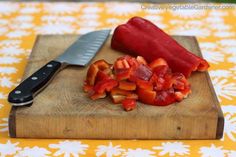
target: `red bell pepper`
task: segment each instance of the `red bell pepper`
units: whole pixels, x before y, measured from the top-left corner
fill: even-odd
[[[173,72],[177,72],[184,73],[185,77],[189,77],[192,72],[197,70],[200,71],[204,71],[208,69],[209,65],[207,61],[197,56],[190,52],[179,44],[171,37],[155,25],[149,21],[140,17],[133,17],[125,24],[119,25],[115,30],[112,38],[111,47],[116,50],[122,51],[134,55],[138,55],[142,56],[149,62],[150,62],[158,58],[162,58],[166,60],[168,64],[173,71]]]

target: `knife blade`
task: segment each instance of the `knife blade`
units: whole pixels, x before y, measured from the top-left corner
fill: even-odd
[[[64,52],[64,53],[59,56],[46,64],[26,79],[21,83],[13,90],[9,93],[8,97],[8,101],[11,105],[16,106],[20,106],[31,105],[33,102],[33,98],[49,84],[49,83],[58,72],[63,69],[70,65],[86,66],[92,59],[100,49],[103,45],[109,35],[111,30],[99,30],[101,31],[96,31],[85,34],[81,36],[68,48]]]

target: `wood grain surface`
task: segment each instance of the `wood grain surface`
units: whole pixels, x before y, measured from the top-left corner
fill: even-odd
[[[125,112],[120,105],[113,105],[109,97],[95,101],[90,100],[81,88],[86,75],[87,68],[75,66],[71,66],[61,71],[46,89],[35,97],[33,105],[29,107],[13,107],[11,111],[9,119],[10,133],[11,137],[31,138],[65,138],[100,139],[216,139],[221,138],[223,133],[224,119],[207,71],[203,73],[197,72],[193,73],[189,80],[192,86],[192,94],[182,102],[164,107],[150,106],[139,103],[136,109],[130,112]],[[50,60],[62,53],[71,44],[79,37],[76,35],[44,35],[38,37],[28,62],[23,79],[30,75]],[[118,57],[125,54],[115,51],[110,48],[110,37],[109,39],[93,60],[104,59],[111,63]],[[201,55],[197,41],[195,37],[179,36],[173,37],[185,47],[196,54]]]

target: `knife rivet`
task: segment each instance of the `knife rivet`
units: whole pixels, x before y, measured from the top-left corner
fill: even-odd
[[[39,77],[33,77],[30,79],[35,80],[39,79],[37,78]]]
[[[15,93],[16,94],[21,94],[21,91],[20,90],[16,90]]]
[[[52,64],[48,64],[47,67],[53,67],[53,65]]]

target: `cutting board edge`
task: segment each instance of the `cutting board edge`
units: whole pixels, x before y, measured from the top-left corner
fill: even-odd
[[[16,111],[15,113],[16,109],[14,108],[12,108],[11,111],[9,118],[9,131],[10,137],[14,138],[18,138],[22,137],[27,138],[27,137],[22,136],[18,134],[17,135],[16,126],[17,128],[16,119]],[[224,126],[224,118],[218,114],[217,123],[216,133],[214,134],[216,134],[215,138],[200,138],[203,139],[220,139],[223,135],[223,127],[221,126]],[[49,138],[61,138],[58,136],[59,137],[54,136],[56,137],[46,137]],[[44,138],[42,137],[29,137],[32,138]],[[64,138],[76,138],[74,137],[61,137]],[[199,138],[186,138],[189,139],[201,139]],[[166,139],[164,138],[156,138],[159,139]],[[180,139],[186,139],[184,138],[177,138]],[[91,139],[89,138],[83,138],[86,139]],[[118,138],[113,138],[116,139],[120,139]],[[77,138],[79,138],[78,136]],[[94,137],[93,139],[95,139]],[[97,137],[96,139],[98,139]],[[128,139],[127,137],[126,139]],[[141,137],[140,139],[142,139]]]
[[[213,97],[215,102],[214,103],[214,104],[217,108],[218,115],[217,124],[216,135],[216,139],[221,139],[223,137],[224,129],[224,118],[222,110],[215,91],[213,85],[208,71],[206,71],[206,75],[208,84],[210,87],[211,92],[212,96]],[[196,37],[194,36],[192,36],[195,41],[196,45],[196,47],[200,53],[199,53],[201,57],[203,57],[202,54],[199,44]]]
[[[208,85],[209,85],[211,90],[211,94],[213,95],[215,103],[214,101],[214,105],[216,106],[218,115],[217,124],[216,135],[216,139],[221,139],[223,137],[224,129],[224,116],[219,102],[213,86],[210,76],[208,72],[206,72],[207,82],[208,80]]]

